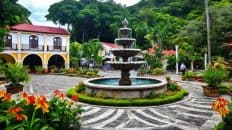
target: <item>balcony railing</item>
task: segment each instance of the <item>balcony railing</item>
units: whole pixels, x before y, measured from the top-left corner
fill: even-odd
[[[44,51],[45,47],[44,45],[38,45],[38,47],[36,48],[29,47],[31,46],[28,44],[21,44],[21,50],[28,51]],[[66,48],[66,46],[48,46],[47,44],[47,51],[64,51],[68,50]],[[14,44],[9,45],[11,44],[7,44],[4,48],[4,50],[18,50],[18,48],[17,44],[16,44],[12,43]]]
[[[18,46],[17,48],[17,44],[6,44],[4,48],[4,50],[17,50]]]
[[[66,46],[47,46],[47,51],[66,51]]]
[[[44,45],[38,45],[38,47],[36,48],[29,47],[31,46],[28,44],[22,44],[21,50],[26,50],[39,51],[44,51]]]

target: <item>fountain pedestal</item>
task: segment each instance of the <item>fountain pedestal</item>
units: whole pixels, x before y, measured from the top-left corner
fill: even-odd
[[[126,86],[131,85],[130,75],[129,70],[121,70],[121,79],[119,81],[119,85],[122,86]]]

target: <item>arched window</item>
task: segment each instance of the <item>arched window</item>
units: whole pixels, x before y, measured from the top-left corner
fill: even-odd
[[[6,34],[6,41],[5,46],[8,47],[12,48],[12,35],[8,34],[7,36]]]
[[[38,49],[38,37],[34,35],[31,35],[29,38],[29,40],[30,48],[34,49]]]
[[[61,49],[62,47],[62,39],[59,37],[54,37],[53,44],[54,45],[54,49]]]

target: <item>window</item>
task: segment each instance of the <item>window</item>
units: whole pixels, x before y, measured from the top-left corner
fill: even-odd
[[[31,35],[29,38],[29,40],[30,48],[37,49],[38,49],[38,37],[34,35]]]
[[[12,37],[9,33],[6,37],[6,47],[8,47],[12,48]]]
[[[54,47],[54,49],[61,49],[62,45],[62,39],[59,37],[55,37],[53,41]]]

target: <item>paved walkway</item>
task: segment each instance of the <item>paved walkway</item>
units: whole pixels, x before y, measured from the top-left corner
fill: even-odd
[[[105,130],[158,130],[209,130],[215,126],[221,119],[219,115],[212,111],[211,106],[212,102],[216,99],[203,96],[202,92],[201,83],[197,82],[184,82],[180,81],[180,77],[175,75],[169,74],[173,79],[179,81],[181,85],[189,91],[190,95],[185,98],[181,101],[170,104],[157,106],[145,107],[126,107],[128,108],[96,106],[85,104],[81,104],[85,111],[82,115],[82,129],[85,130],[98,130],[96,129]],[[59,89],[65,92],[68,89],[84,79],[82,78],[71,77],[55,75],[32,75],[32,79],[29,84],[33,89],[34,94],[44,94],[49,97],[54,90]],[[119,72],[111,71],[105,72],[100,72],[101,75],[106,76],[117,76],[121,74]],[[30,86],[25,90],[30,91]],[[136,74],[136,72],[132,72],[132,76]]]

